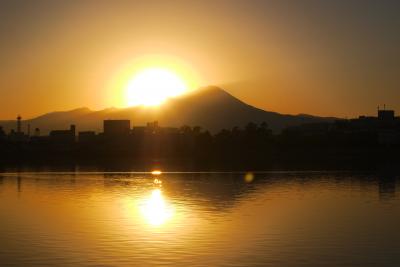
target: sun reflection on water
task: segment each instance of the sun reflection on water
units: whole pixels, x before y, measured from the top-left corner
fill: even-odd
[[[172,207],[168,204],[164,198],[160,189],[155,189],[151,191],[150,196],[144,200],[140,207],[140,211],[147,223],[153,226],[159,226],[165,224],[173,215],[173,211]]]
[[[160,170],[154,170],[150,173],[153,175],[161,175],[162,173],[162,171]]]

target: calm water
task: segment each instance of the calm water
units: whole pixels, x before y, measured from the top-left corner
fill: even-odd
[[[400,184],[397,175],[358,174],[352,173],[292,173],[260,173],[253,176],[242,174],[210,174],[176,173],[157,175],[134,173],[13,173],[0,175],[0,266],[152,266],[156,265],[185,266],[400,266],[400,195],[396,190]]]

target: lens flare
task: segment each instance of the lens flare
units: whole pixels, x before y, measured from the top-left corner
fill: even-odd
[[[245,182],[247,183],[251,183],[254,179],[254,174],[250,172],[247,172],[244,177]]]

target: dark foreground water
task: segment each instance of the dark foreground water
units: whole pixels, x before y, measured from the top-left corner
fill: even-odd
[[[240,174],[213,173],[174,173],[157,175],[134,173],[18,173],[0,174],[0,266],[244,266],[400,266],[400,194],[395,191],[399,184],[398,176],[391,174],[374,174],[319,172],[283,172],[279,173]]]

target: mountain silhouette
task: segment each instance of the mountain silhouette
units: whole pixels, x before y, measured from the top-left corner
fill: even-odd
[[[35,128],[39,128],[42,134],[48,134],[49,130],[68,129],[71,124],[75,124],[78,131],[94,130],[98,132],[102,132],[103,120],[108,119],[130,119],[132,125],[137,126],[144,125],[148,122],[157,120],[161,126],[179,127],[183,125],[199,126],[212,132],[216,132],[222,129],[229,129],[236,126],[242,127],[251,122],[258,123],[267,122],[269,126],[274,132],[278,132],[287,127],[314,122],[326,122],[334,120],[335,118],[318,117],[305,114],[297,115],[287,115],[263,110],[247,104],[236,98],[225,91],[217,87],[209,86],[169,100],[159,107],[146,107],[140,106],[125,108],[110,108],[98,111],[93,111],[87,108],[81,108],[68,111],[54,112],[50,113],[28,120],[23,120],[23,131],[27,131],[27,124],[31,126],[31,134]],[[16,128],[16,121],[0,121],[0,124],[7,132]]]

